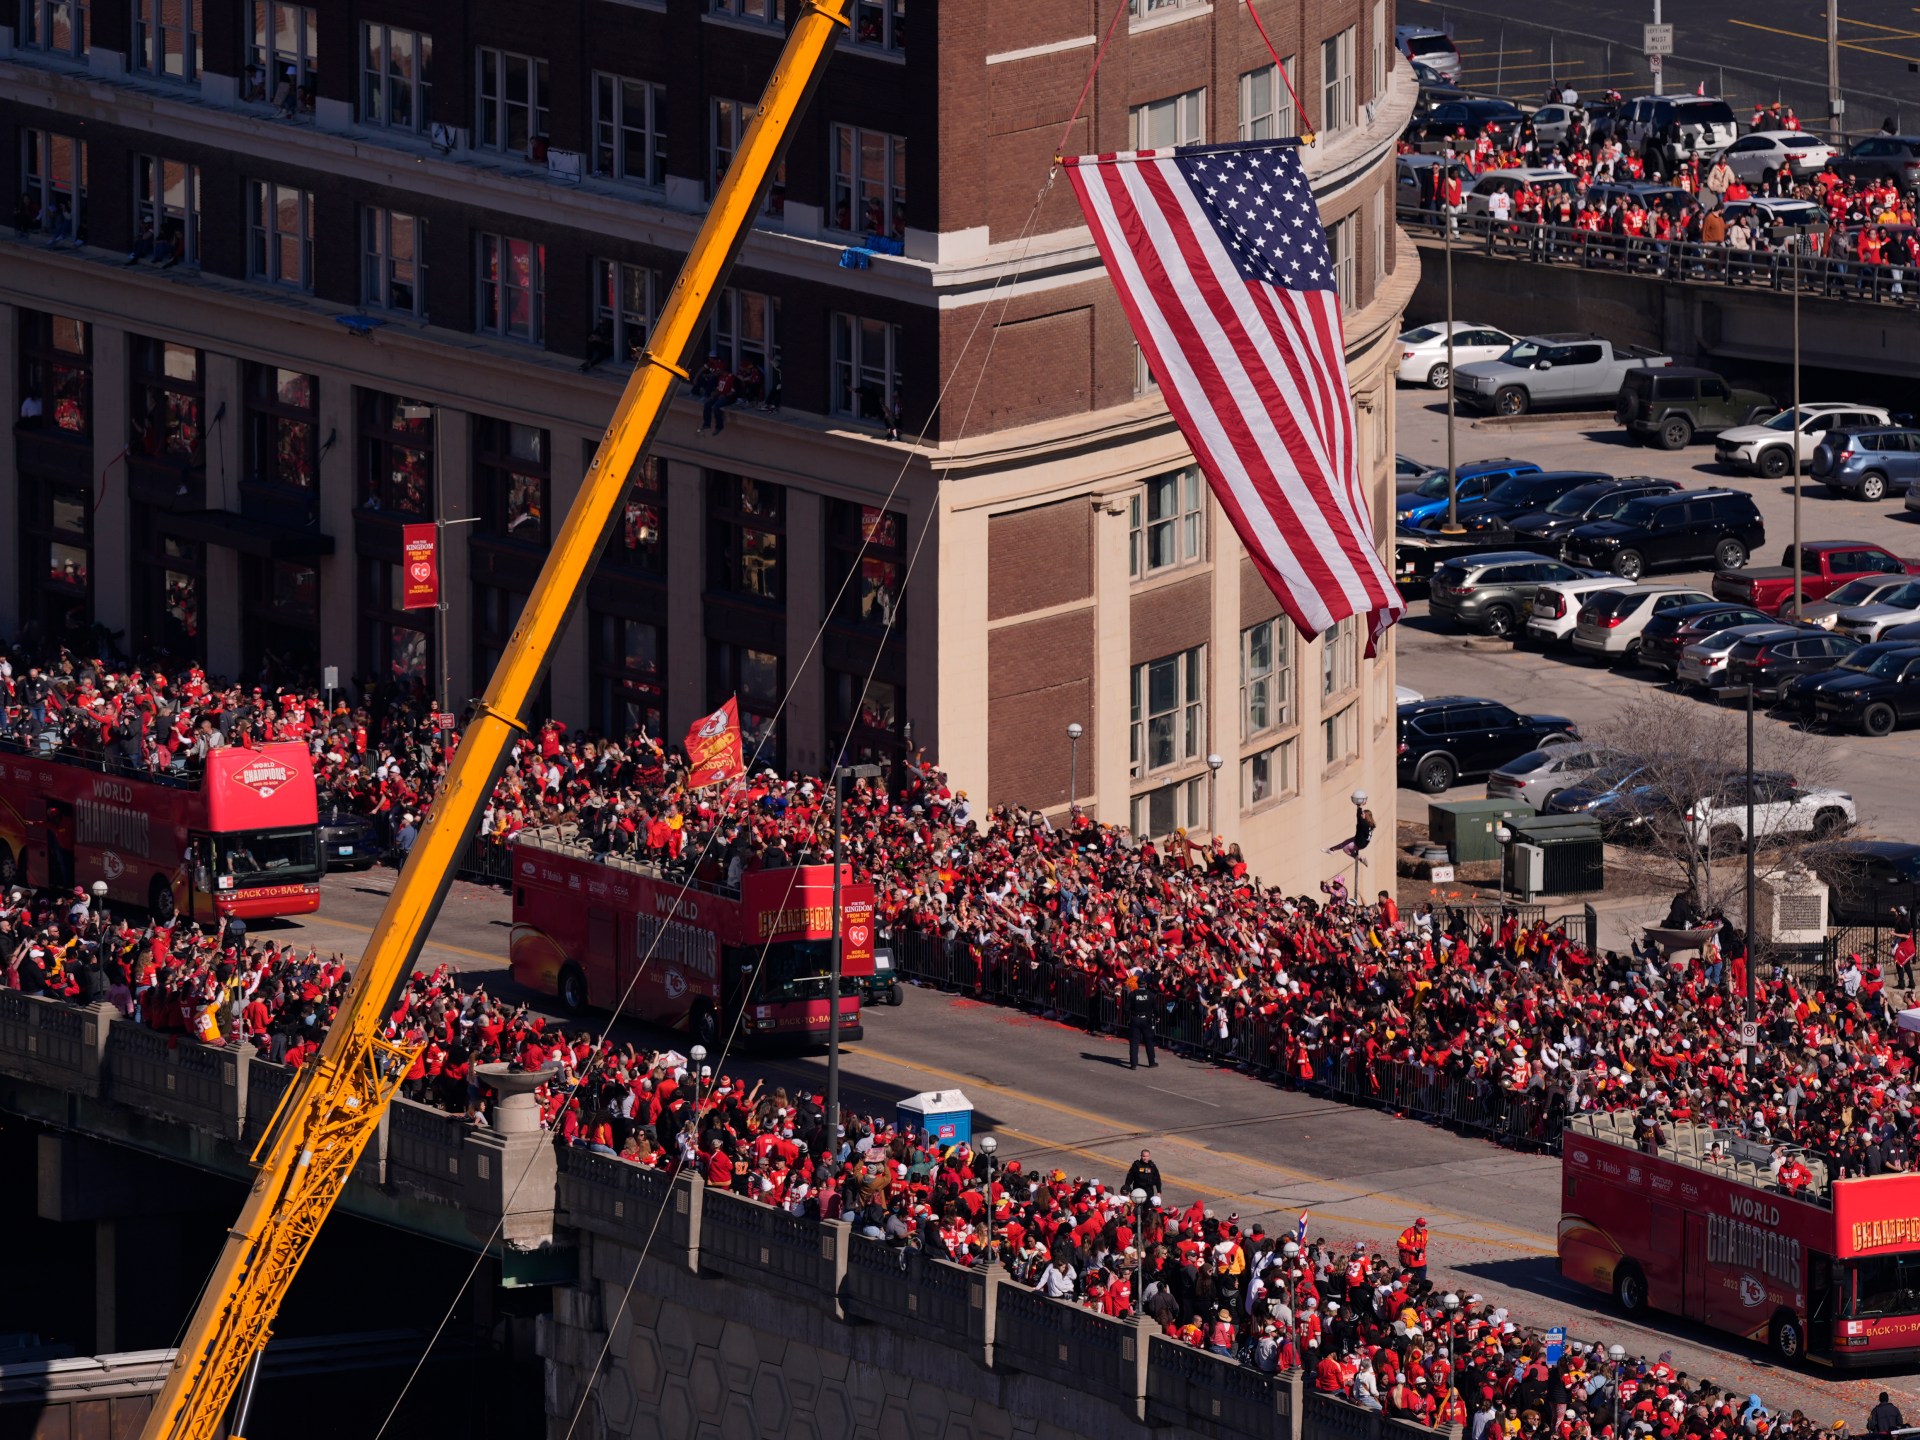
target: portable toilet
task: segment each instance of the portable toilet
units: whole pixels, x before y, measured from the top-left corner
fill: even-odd
[[[935,1145],[944,1146],[971,1141],[973,1109],[967,1097],[957,1089],[919,1093],[897,1103],[896,1123],[901,1129],[912,1128],[924,1132]]]

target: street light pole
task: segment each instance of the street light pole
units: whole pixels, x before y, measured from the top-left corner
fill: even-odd
[[[1350,795],[1350,800],[1355,809],[1355,840],[1359,838],[1362,819],[1369,797],[1366,791],[1357,790]],[[1350,893],[1352,902],[1357,906],[1360,902],[1359,885],[1359,874],[1362,862],[1360,845],[1356,844],[1354,848],[1354,864],[1352,889]]]
[[[1455,429],[1456,412],[1455,389],[1455,332],[1453,266],[1452,261],[1454,217],[1449,207],[1443,227],[1444,279],[1447,369],[1446,406],[1446,435],[1448,490],[1448,508],[1444,531],[1449,534],[1459,534]]]
[[[689,1053],[693,1068],[695,1103],[696,1112],[704,1099],[703,1072],[708,1053],[704,1046],[696,1044],[691,1048]]]
[[[1513,831],[1503,822],[1496,829],[1495,834],[1501,848],[1499,884],[1500,888],[1499,897],[1501,906],[1504,911],[1506,896],[1506,871]]]
[[[843,871],[843,828],[842,821],[844,785],[847,780],[878,778],[882,772],[876,764],[835,767],[829,779],[833,789],[832,882],[828,1036],[828,1082],[826,1102],[827,1145],[837,1161],[840,1144],[840,1002],[843,955],[842,875]]]
[[[1756,948],[1756,847],[1754,778],[1755,774],[1755,688],[1750,684],[1743,687],[1746,710],[1745,784],[1746,792],[1744,988],[1744,1020],[1748,1025],[1755,1021],[1754,974],[1757,961]],[[1754,1061],[1753,1049],[1743,1044],[1743,1067],[1750,1072]]]
[[[1797,623],[1804,610],[1803,596],[1800,457],[1802,416],[1801,411],[1800,282],[1799,247],[1805,237],[1795,237],[1793,246],[1791,315],[1792,375],[1792,444],[1791,448],[1792,482],[1792,565],[1793,573],[1792,604],[1793,618]]]
[[[1133,1295],[1133,1307],[1136,1313],[1143,1313],[1144,1295],[1145,1207],[1149,1197],[1144,1188],[1134,1188],[1129,1196],[1135,1208],[1135,1250],[1136,1254]]]
[[[1664,61],[1653,69],[1652,77],[1653,94],[1658,97],[1664,93],[1664,78],[1663,73]],[[1656,26],[1662,23],[1662,9],[1661,0],[1653,0],[1653,22]],[[1617,1433],[1617,1423],[1615,1428]]]
[[[986,1157],[987,1165],[985,1207],[987,1212],[988,1242],[984,1264],[994,1263],[995,1213],[994,1178],[997,1137],[988,1134],[980,1142],[981,1149]]]
[[[1223,757],[1217,753],[1209,753],[1205,759],[1209,769],[1209,795],[1208,822],[1209,830],[1216,834],[1220,831],[1217,808],[1217,783],[1219,771],[1224,763]]]
[[[1827,47],[1828,132],[1831,143],[1837,147],[1843,143],[1844,100],[1841,95],[1839,81],[1838,0],[1827,0],[1826,8],[1827,30],[1826,42]]]
[[[1070,775],[1069,820],[1078,813],[1077,797],[1077,747],[1084,730],[1079,722],[1071,722],[1067,728],[1067,734],[1070,740]]]

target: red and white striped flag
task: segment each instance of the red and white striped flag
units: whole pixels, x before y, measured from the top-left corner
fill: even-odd
[[[1295,142],[1260,142],[1078,157],[1064,162],[1137,339],[1192,452],[1257,567],[1296,626],[1311,638],[1349,615],[1366,614],[1371,643],[1404,612],[1404,604],[1374,546],[1357,464],[1355,422],[1346,375],[1341,305],[1326,239]]]

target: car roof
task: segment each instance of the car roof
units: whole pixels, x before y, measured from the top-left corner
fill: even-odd
[[[1513,550],[1480,552],[1442,562],[1469,567],[1483,567],[1492,565],[1535,561],[1547,558],[1536,551]]]
[[[1515,166],[1492,169],[1481,172],[1480,178],[1497,176],[1530,179],[1561,179],[1574,180],[1574,176],[1564,168],[1556,166],[1538,167]]]
[[[1754,130],[1743,138],[1759,137],[1782,141],[1796,137],[1812,139],[1817,145],[1829,143],[1804,131],[1782,129]]]
[[[1665,612],[1665,619],[1685,619],[1721,610],[1754,608],[1742,602],[1719,600],[1715,599],[1679,607]]]
[[[1505,704],[1488,698],[1457,695],[1429,697],[1419,701],[1405,702],[1397,707],[1400,715],[1422,715],[1468,704]]]
[[[1440,36],[1444,38],[1450,38],[1445,31],[1435,27],[1414,25],[1396,25],[1395,30],[1396,38],[1423,38],[1431,36]]]
[[[1627,372],[1627,378],[1631,379],[1638,376],[1657,377],[1695,377],[1721,379],[1725,378],[1717,372],[1703,367],[1674,365],[1665,367],[1633,369]]]
[[[1800,549],[1822,553],[1844,549],[1870,549],[1887,553],[1886,547],[1877,542],[1853,539],[1803,541]]]
[[[1920,853],[1920,843],[1876,839],[1842,840],[1828,849],[1830,853],[1838,854],[1849,853],[1885,858],[1905,859]]]

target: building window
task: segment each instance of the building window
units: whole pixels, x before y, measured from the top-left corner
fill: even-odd
[[[1296,132],[1296,121],[1291,94],[1276,65],[1270,64],[1241,75],[1239,79],[1239,139],[1244,140],[1267,140],[1292,137]],[[1286,79],[1291,80],[1296,72],[1294,56],[1286,59]]]
[[[474,513],[479,516],[482,530],[497,538],[544,546],[548,536],[550,471],[549,434],[545,429],[488,418],[476,424],[474,461],[476,486]]]
[[[825,670],[828,745],[835,764],[889,763],[903,748],[901,686],[869,676],[864,669],[857,673],[830,668]]]
[[[544,244],[484,233],[479,238],[477,331],[540,344],[544,336]]]
[[[1330,698],[1351,690],[1358,682],[1358,621],[1352,616],[1338,622],[1321,636],[1322,682],[1322,698]]]
[[[1245,742],[1291,722],[1292,628],[1286,617],[1275,617],[1242,630],[1240,650],[1241,737]]]
[[[1129,498],[1129,572],[1134,579],[1201,559],[1204,555],[1204,518],[1205,488],[1197,466],[1149,479],[1142,492]]]
[[[905,46],[904,13],[906,0],[855,0],[850,35],[853,43],[873,49],[903,54]]]
[[[252,483],[312,492],[317,485],[317,383],[314,377],[292,370],[248,363],[245,378],[246,427],[246,478]]]
[[[500,586],[476,583],[472,588],[472,611],[471,684],[476,692],[484,691],[504,654],[513,630],[529,597],[526,593]],[[543,683],[529,709],[529,719],[543,719],[550,706],[551,683]],[[451,707],[457,711],[465,706],[455,701]]]
[[[1204,647],[1195,647],[1184,652],[1131,667],[1131,706],[1130,765],[1135,778],[1197,759],[1204,750]]]
[[[1354,758],[1357,753],[1358,727],[1357,722],[1359,706],[1356,700],[1323,719],[1322,725],[1325,755],[1325,763],[1329,766],[1339,765]]]
[[[1176,782],[1133,797],[1130,808],[1131,829],[1135,835],[1144,838],[1159,838],[1171,835],[1177,829],[1195,830],[1209,827],[1205,809],[1206,794],[1203,780],[1195,778]]]
[[[906,141],[904,137],[838,123],[832,127],[832,226],[837,229],[900,239],[905,231]]]
[[[178,660],[192,659],[204,662],[206,652],[203,607],[206,568],[204,543],[164,533],[164,515],[139,506],[135,511],[136,602],[142,639],[137,650],[162,649]]]
[[[774,602],[784,600],[782,565],[785,490],[783,486],[723,472],[707,472],[708,533],[708,589]]]
[[[23,620],[38,623],[46,637],[75,642],[92,622],[92,501],[90,485],[67,483],[25,472],[20,475],[19,556]]]
[[[888,425],[896,414],[902,357],[899,326],[836,312],[833,319],[833,370],[832,413]]]
[[[635,465],[619,522],[601,558],[601,565],[622,571],[657,576],[665,574],[664,530],[667,511],[667,461],[654,456],[645,456]],[[586,447],[589,465],[596,443],[588,440]]]
[[[1141,346],[1136,340],[1133,347],[1134,366],[1133,393],[1137,396],[1159,391],[1159,385]]]
[[[129,64],[134,71],[161,78],[195,81],[199,77],[202,55],[202,0],[133,0],[132,50]]]
[[[360,118],[363,123],[410,132],[424,131],[431,125],[432,37],[424,33],[380,23],[367,23],[362,26],[362,80]]]
[[[132,257],[164,265],[179,264],[195,267],[199,265],[198,228],[200,205],[200,172],[197,166],[160,157],[141,155],[135,157],[135,232],[137,239]]]
[[[525,156],[533,155],[536,138],[544,145],[549,123],[548,61],[483,47],[476,50],[478,74],[475,144],[479,147]]]
[[[729,288],[723,290],[715,309],[710,348],[716,351],[731,369],[738,371],[750,360],[766,374],[770,387],[779,369],[780,357],[778,326],[780,300],[759,292]]]
[[[711,101],[710,162],[708,181],[708,199],[714,198],[749,125],[755,108],[751,103],[725,99],[715,99]],[[783,216],[786,184],[786,168],[784,159],[776,169],[770,183],[762,214],[770,216]]]
[[[1387,45],[1385,0],[1374,0],[1371,10],[1370,41],[1370,80],[1369,99],[1378,100],[1386,89],[1386,65]]]
[[[643,266],[605,259],[593,260],[593,285],[594,325],[589,347],[589,365],[611,357],[622,364],[635,364],[644,353],[650,329],[654,295],[654,273]]]
[[[81,441],[91,435],[91,388],[90,327],[86,322],[60,315],[24,310],[20,312],[21,362],[19,408],[21,427],[39,429]]]
[[[1139,18],[1171,12],[1205,3],[1205,0],[1129,0],[1129,13],[1132,18]]]
[[[49,236],[52,243],[80,245],[84,233],[87,178],[87,148],[84,142],[54,132],[28,129],[22,131],[23,165],[22,216],[31,211],[41,232]]]
[[[626,736],[641,729],[656,740],[664,734],[666,707],[664,688],[664,637],[661,627],[652,623],[595,611],[592,615],[590,634],[590,662],[595,690],[595,724],[611,736]]]
[[[362,211],[363,303],[372,308],[426,318],[425,251],[426,222],[422,218],[384,209],[367,208]]]
[[[1321,119],[1323,130],[1330,133],[1352,126],[1355,120],[1354,63],[1354,30],[1350,27],[1322,42],[1322,94]]]
[[[313,288],[312,256],[312,194],[291,186],[255,181],[249,183],[250,239],[249,274],[255,279],[311,292]]]
[[[392,512],[405,520],[434,517],[434,484],[435,410],[429,404],[379,392],[360,391],[359,487],[362,506],[371,511]]]
[[[247,673],[294,676],[312,673],[320,663],[319,642],[320,582],[318,569],[293,561],[243,555],[241,570],[242,587],[241,644],[242,667]]]
[[[1345,312],[1358,308],[1360,299],[1356,273],[1354,234],[1358,219],[1357,214],[1348,216],[1332,223],[1326,227],[1328,246],[1338,293]]]
[[[1206,137],[1205,120],[1205,89],[1196,89],[1186,93],[1132,107],[1129,113],[1129,145],[1131,149],[1157,149],[1184,145],[1204,143]]]
[[[318,51],[316,7],[286,4],[278,0],[252,0],[252,39],[248,71],[245,77],[244,98],[257,102],[270,103],[284,114],[313,113],[317,84]]]
[[[201,417],[204,398],[204,383],[200,352],[192,347],[136,336],[131,338],[131,419],[139,434],[138,448],[146,458],[191,464],[198,458],[202,439]]]
[[[90,15],[87,0],[21,0],[19,25],[14,40],[18,47],[78,58],[87,55],[90,45]]]
[[[361,557],[358,575],[361,624],[360,671],[378,682],[395,686],[402,694],[423,695],[434,687],[429,677],[437,671],[432,642],[433,610],[403,610],[401,568],[397,560]]]
[[[664,87],[598,72],[594,77],[594,140],[593,165],[595,174],[655,186],[664,184],[666,161],[665,106]]]
[[[1289,794],[1296,788],[1295,767],[1295,740],[1290,738],[1242,760],[1240,766],[1240,805],[1243,810],[1250,810],[1277,796]]]
[[[836,500],[829,502],[829,581],[835,592],[828,600],[833,618],[849,624],[879,628],[896,625],[907,558],[904,514],[854,502]]]
[[[753,23],[779,27],[784,27],[784,0],[709,0],[708,9],[711,14]]]
[[[742,732],[743,754],[749,770],[759,766],[781,769],[776,720],[784,693],[783,658],[778,654],[711,640],[708,649],[708,709],[718,708],[730,698],[737,698]]]

